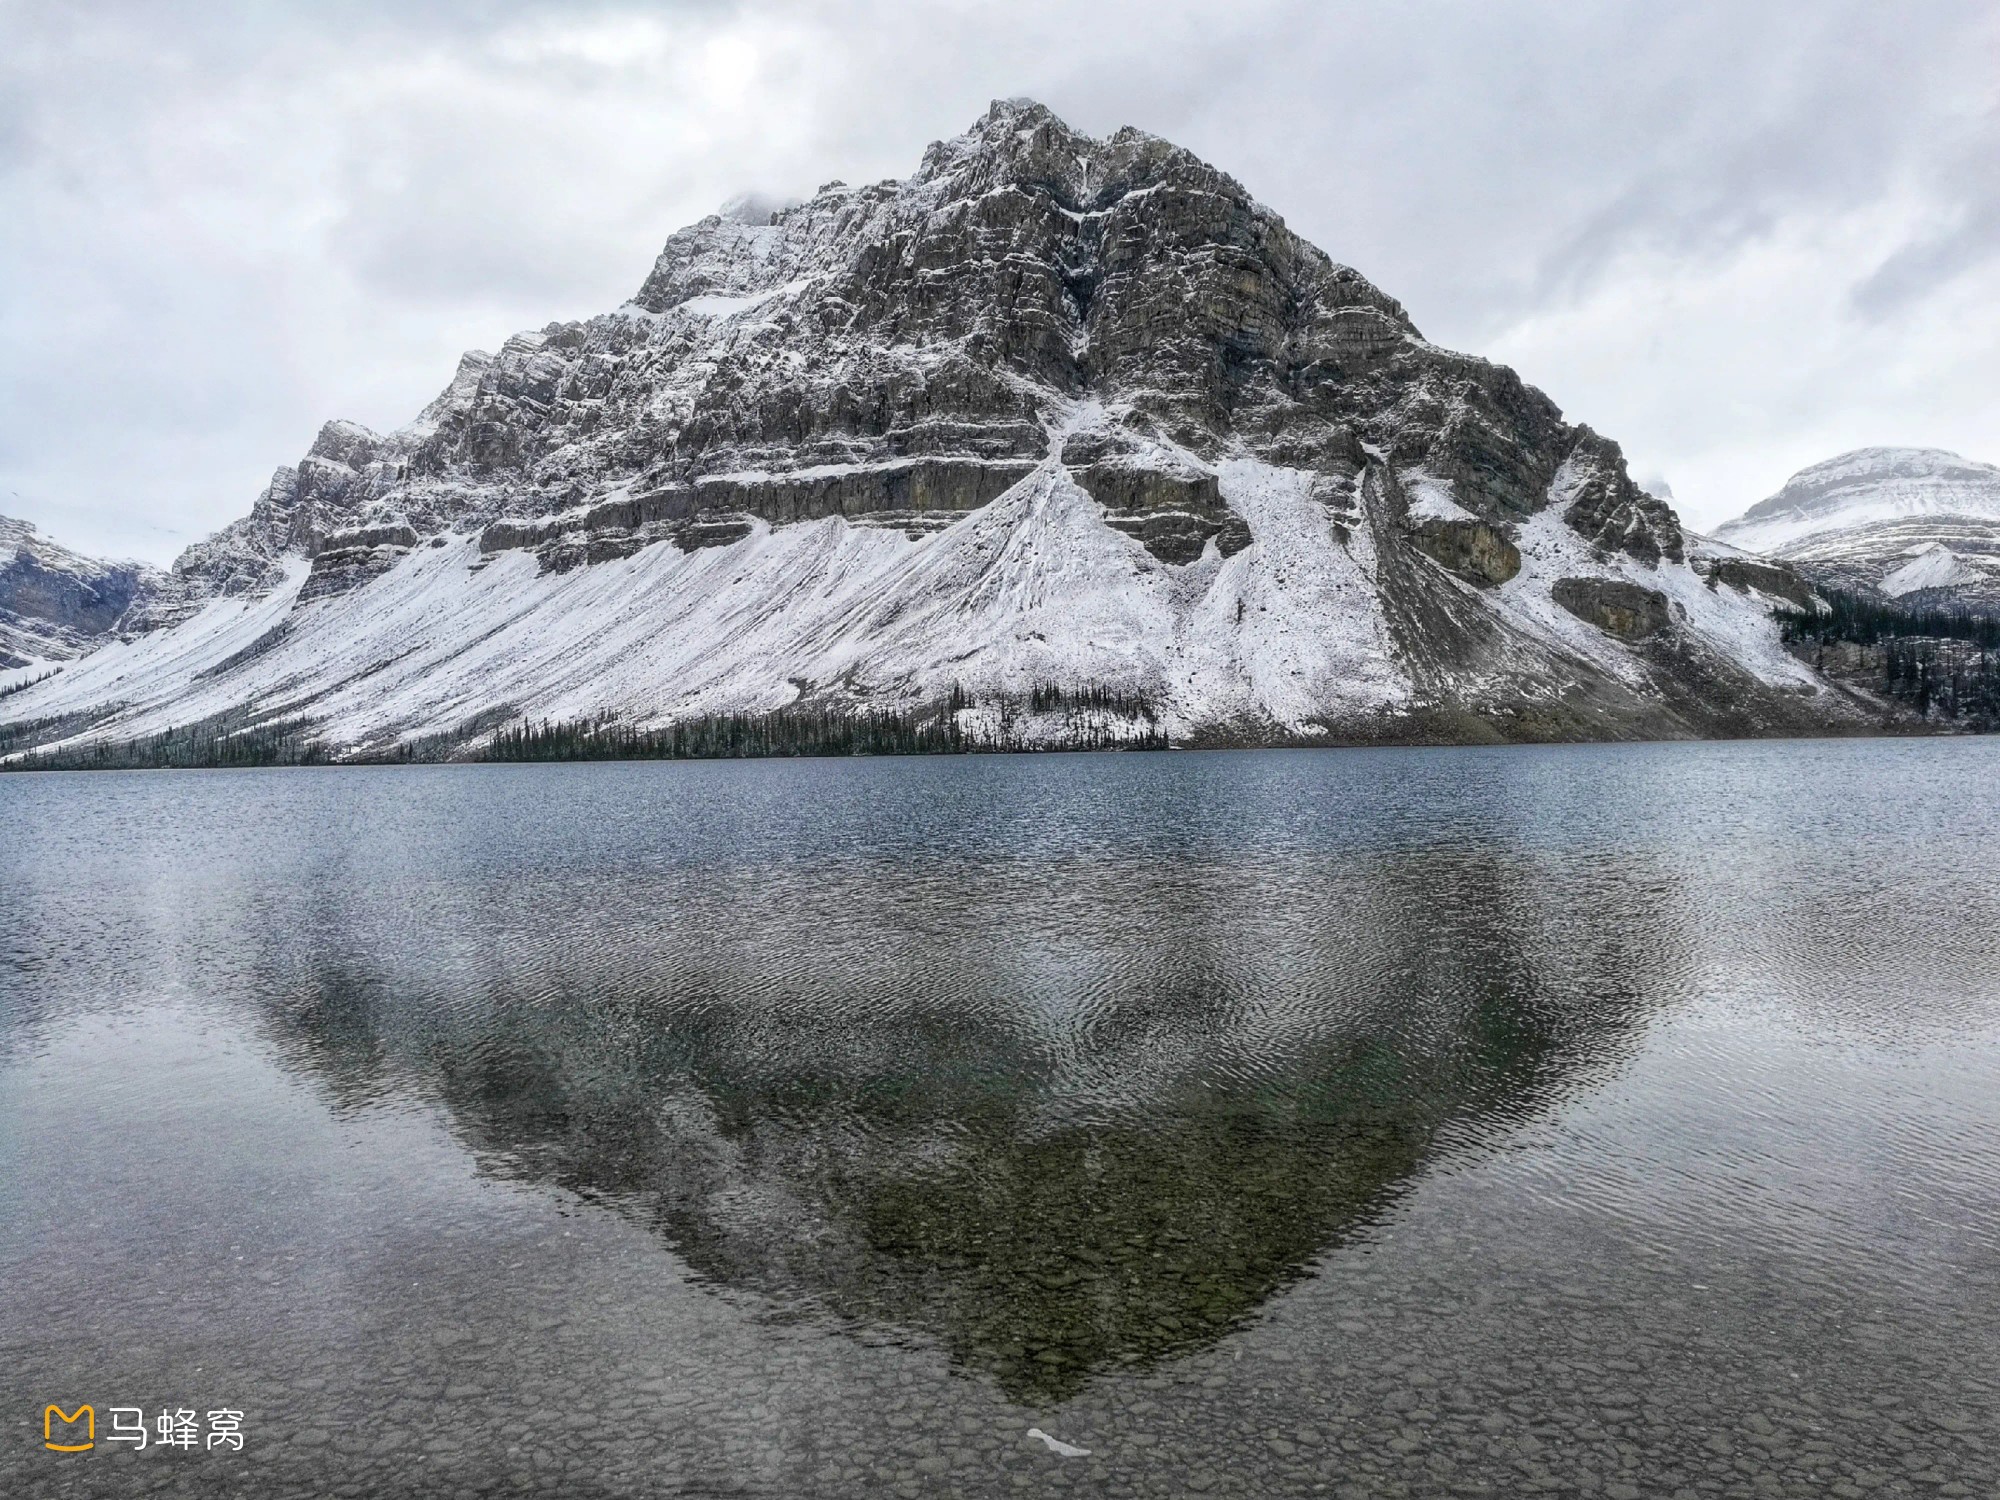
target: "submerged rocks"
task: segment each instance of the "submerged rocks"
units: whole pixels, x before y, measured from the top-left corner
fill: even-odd
[[[1607,633],[1625,640],[1640,640],[1668,626],[1671,616],[1669,601],[1663,592],[1620,580],[1591,577],[1568,577],[1557,580],[1550,592],[1555,603]]]

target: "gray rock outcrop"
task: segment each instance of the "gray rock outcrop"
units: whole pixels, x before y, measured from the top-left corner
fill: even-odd
[[[1580,618],[1623,640],[1642,640],[1666,628],[1671,620],[1669,602],[1663,592],[1620,580],[1574,577],[1557,580],[1550,593],[1555,602]]]

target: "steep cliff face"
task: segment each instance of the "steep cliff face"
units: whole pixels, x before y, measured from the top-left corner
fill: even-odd
[[[2000,468],[1937,449],[1873,448],[1849,452],[1794,474],[1779,491],[1716,531],[1717,540],[1783,560],[1807,576],[1836,587],[1916,605],[2000,609]]]
[[[157,570],[138,563],[101,561],[78,554],[41,535],[29,523],[0,516],[0,673],[36,675],[95,648],[121,628],[135,602],[165,582]]]
[[[473,353],[418,420],[391,435],[331,422],[297,466],[280,470],[247,517],[184,555],[143,639],[8,704],[77,738],[129,736],[200,718],[304,721],[337,752],[375,752],[405,736],[517,719],[597,716],[645,726],[696,713],[1010,699],[1043,684],[1104,685],[1144,699],[1177,740],[1689,734],[1829,727],[1849,710],[1780,650],[1755,587],[1711,588],[1689,568],[1673,511],[1633,485],[1616,444],[1575,425],[1509,369],[1429,344],[1396,301],[1298,237],[1232,179],[1172,144],[1130,129],[1092,140],[1030,102],[1004,102],[958,139],[933,145],[908,181],[826,186],[804,204],[714,216],[672,236],[632,302],[602,317],[514,336],[495,354]],[[1564,578],[1643,588],[1658,626],[1634,637],[1558,601]]]

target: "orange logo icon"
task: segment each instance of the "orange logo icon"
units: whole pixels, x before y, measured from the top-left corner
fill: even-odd
[[[45,1407],[44,1418],[45,1447],[56,1452],[80,1452],[94,1448],[94,1410],[89,1404],[80,1404],[74,1413],[65,1414],[55,1403]],[[78,1443],[58,1443],[53,1427],[59,1422],[69,1428],[80,1422],[84,1424],[86,1441]],[[75,1436],[67,1432],[64,1436]]]

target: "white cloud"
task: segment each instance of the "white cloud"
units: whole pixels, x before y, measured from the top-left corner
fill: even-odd
[[[1495,335],[1487,352],[1529,372],[1569,415],[1619,439],[1636,473],[1671,472],[1676,507],[1696,527],[1712,527],[1777,489],[1791,472],[1846,449],[1877,444],[1944,447],[1981,456],[2000,450],[2000,346],[1993,337],[2000,268],[1953,281],[1896,322],[1858,318],[1850,304],[1853,275],[1905,240],[1921,207],[1903,202],[1836,219],[1802,218],[1786,222],[1722,255],[1693,262],[1654,250],[1637,250],[1612,260],[1587,294],[1527,314]]]
[[[76,546],[162,557],[242,512],[272,466],[295,459],[325,417],[395,426],[443,385],[460,349],[612,306],[635,290],[666,234],[743,190],[784,194],[909,172],[928,140],[962,129],[994,97],[1029,93],[1093,132],[1130,122],[1182,142],[1240,178],[1303,232],[1402,299],[1432,338],[1512,361],[1576,415],[1624,442],[1640,471],[1669,474],[1690,518],[1707,525],[1774,488],[1789,469],[1861,442],[1925,442],[1998,458],[2000,97],[1994,13],[1979,0],[1923,4],[1604,3],[1112,3],[430,3],[334,0],[308,7],[144,0],[61,8],[0,1],[0,501]]]

